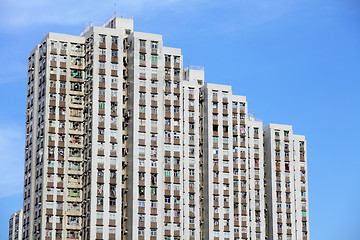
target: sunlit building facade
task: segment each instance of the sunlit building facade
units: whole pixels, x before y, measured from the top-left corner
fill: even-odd
[[[184,67],[181,49],[163,46],[162,35],[134,31],[132,18],[114,16],[101,26],[90,25],[78,36],[50,33],[32,51],[28,60],[25,172],[22,236],[23,240],[98,239],[170,239],[308,239],[307,194],[305,140],[302,136],[292,135],[291,126],[275,125],[263,126],[262,122],[249,115],[246,97],[232,94],[231,86],[205,83],[203,67]],[[278,161],[283,171],[281,198],[284,213],[280,219],[277,212]],[[289,128],[291,145],[284,140],[279,144],[283,158],[277,159],[277,131],[283,132]],[[284,231],[288,220],[285,207],[288,200],[293,204],[291,210],[291,231]],[[291,160],[291,172],[287,175],[286,160]],[[287,149],[291,149],[289,159],[285,156]],[[278,223],[282,223],[282,231],[278,231]],[[284,186],[290,181],[290,189]]]

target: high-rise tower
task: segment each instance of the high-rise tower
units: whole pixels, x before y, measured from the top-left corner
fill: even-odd
[[[191,66],[184,68],[181,49],[165,47],[161,35],[133,31],[133,19],[114,16],[101,26],[90,25],[78,36],[50,33],[34,49],[29,56],[26,135],[23,240],[98,239],[264,239],[280,239],[283,234],[290,239],[308,239],[307,190],[305,152],[305,138],[292,134],[291,126],[272,125],[266,126],[248,114],[246,97],[234,95],[230,86],[204,83],[204,68]],[[277,138],[276,133],[283,134],[287,131],[290,135],[288,139]],[[289,200],[292,205],[289,219],[287,204]],[[289,227],[285,234],[285,227],[289,221]],[[278,214],[279,207],[283,215]]]

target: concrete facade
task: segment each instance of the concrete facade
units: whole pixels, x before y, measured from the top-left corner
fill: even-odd
[[[266,202],[268,208],[267,221],[269,239],[309,239],[308,197],[306,144],[305,137],[293,134],[292,127],[288,125],[270,124],[264,127],[265,136],[264,147],[265,145],[266,179],[267,183],[266,188],[267,197]]]
[[[291,138],[291,153],[290,195],[285,187],[281,201],[292,201],[290,239],[308,239],[308,215],[302,212],[307,212],[306,150],[304,136],[292,135],[291,126],[271,125],[263,128],[262,122],[249,115],[246,97],[233,95],[231,86],[205,83],[203,67],[184,67],[181,49],[165,47],[161,35],[133,31],[133,19],[112,17],[103,26],[89,26],[78,36],[50,33],[29,54],[25,167],[23,239],[44,239],[49,240],[72,239],[234,239],[277,239],[276,225],[279,220],[275,218],[277,171],[272,164],[278,161],[273,149],[277,140],[273,132],[290,128]],[[286,222],[286,216],[282,216],[282,222]],[[288,161],[284,154],[282,161]]]
[[[9,240],[20,240],[22,239],[22,235],[23,217],[23,211],[22,209],[11,215],[11,216],[9,220]]]

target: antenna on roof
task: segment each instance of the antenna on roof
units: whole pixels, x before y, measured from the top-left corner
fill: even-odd
[[[116,10],[117,5],[116,4],[116,0],[115,3],[115,10],[114,14],[116,18],[116,14],[117,8]]]

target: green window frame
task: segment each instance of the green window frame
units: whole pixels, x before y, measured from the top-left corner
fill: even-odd
[[[105,109],[105,102],[101,101],[99,103],[99,109]]]
[[[155,55],[151,55],[151,58],[152,62],[157,62],[157,56]]]

